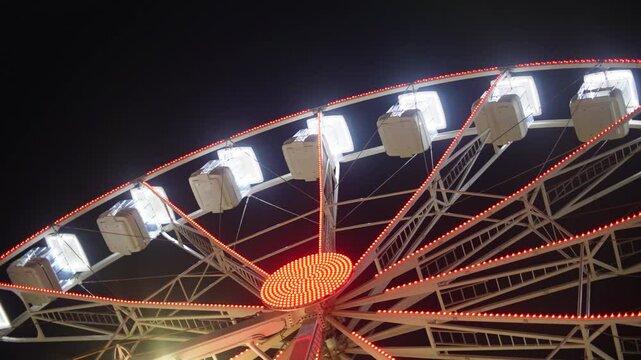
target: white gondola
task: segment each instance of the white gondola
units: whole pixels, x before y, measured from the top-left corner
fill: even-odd
[[[615,70],[589,74],[584,76],[584,81],[578,92],[570,102],[570,109],[576,135],[580,141],[585,142],[594,136],[624,115],[630,112],[639,105],[638,93],[632,72],[628,70]],[[629,123],[625,122],[608,133],[602,140],[615,139],[626,136],[629,131]]]
[[[69,269],[64,257],[59,255],[56,251],[46,247],[38,247],[30,250],[24,255],[12,263],[7,269],[8,276],[13,284],[61,291],[63,286],[73,278],[74,272]],[[22,294],[24,301],[32,305],[39,306],[43,306],[50,302],[52,298],[46,295],[31,293]]]
[[[126,255],[145,249],[151,240],[157,236],[160,232],[160,226],[156,223],[145,223],[133,200],[123,200],[114,205],[113,207],[99,216],[97,223],[101,233],[110,251],[114,253],[118,253]]]
[[[378,132],[386,152],[390,156],[409,157],[427,150],[431,144],[431,140],[437,133],[437,129],[444,129],[446,125],[445,117],[438,93],[431,91],[409,93],[398,96],[398,103],[390,108],[386,113],[379,117],[377,124]]]
[[[263,182],[263,175],[252,147],[234,147],[222,149],[217,152],[219,159],[209,161],[200,169],[192,174],[189,179],[190,186],[198,204],[201,209],[215,213],[219,213],[236,207],[249,192],[251,185]]]
[[[475,122],[479,134],[490,128],[488,142],[497,145],[502,145],[523,139],[526,135],[529,127],[534,120],[534,116],[542,115],[541,106],[537,89],[532,76],[520,76],[516,77],[506,77],[497,83],[493,92],[488,98],[486,103],[477,115]],[[473,109],[478,104],[478,100],[472,105]]]
[[[309,181],[315,181],[318,177],[318,147],[317,143],[318,123],[318,118],[311,118],[306,121],[308,128],[297,131],[294,136],[286,140],[282,146],[282,151],[288,167],[293,179]],[[321,131],[323,135],[324,148],[327,152],[323,157],[334,164],[346,153],[353,151],[354,147],[350,132],[344,117],[339,115],[327,115],[322,117],[322,126]]]
[[[163,225],[171,223],[172,215],[172,210],[155,194],[148,188],[143,186],[142,186],[134,188],[130,191],[131,196],[135,203],[135,205],[145,223],[155,223]],[[167,198],[167,195],[162,187],[154,187],[154,189],[162,198]]]

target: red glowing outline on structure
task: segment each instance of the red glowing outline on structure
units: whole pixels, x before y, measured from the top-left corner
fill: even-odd
[[[323,112],[319,111],[317,116],[318,126],[317,141],[318,173],[319,179],[318,183],[319,191],[319,222],[318,245],[318,251],[320,254],[323,250],[323,221],[324,201],[325,201],[324,194],[323,173],[322,171],[323,167],[322,158],[323,160],[322,151],[322,142],[321,123],[322,113]]]
[[[641,311],[637,312],[631,312],[603,314],[589,315],[563,314],[539,314],[507,313],[467,312],[424,311],[398,310],[378,310],[377,313],[382,314],[407,315],[415,316],[417,315],[440,316],[460,316],[486,318],[512,318],[535,319],[549,319],[572,320],[586,320],[609,319],[632,318],[641,318]]]
[[[350,333],[363,343],[376,351],[382,355],[386,357],[391,360],[395,360],[395,358],[388,353],[371,342],[364,337],[354,331]]]
[[[233,140],[237,138],[262,129],[268,126],[279,123],[311,111],[309,108],[301,111],[275,119],[265,123],[248,129],[235,134],[226,139],[220,140],[204,146],[166,163],[159,166],[147,172],[147,176],[151,175],[185,159],[224,143],[228,140]],[[535,62],[513,65],[514,68],[531,68],[554,65],[599,64],[597,63],[612,64],[641,64],[641,59],[610,58],[601,60],[597,59],[581,59]],[[53,225],[59,225],[64,221],[97,202],[118,191],[131,185],[131,182],[127,182],[95,198],[56,220]],[[363,97],[412,85],[410,83],[403,83],[361,93],[329,102],[326,106],[333,106]],[[414,82],[413,84],[447,79],[485,72],[495,71],[499,70],[499,67],[487,67],[489,68],[477,69],[424,78]],[[28,243],[41,235],[51,228],[51,226],[46,226],[0,255],[0,261],[21,248]]]
[[[422,279],[385,289],[385,292],[389,292],[440,278],[456,273],[464,271],[507,260],[515,257],[522,256],[537,250],[548,248],[568,243],[569,242],[577,242],[585,237],[606,232],[611,228],[631,221],[641,217],[641,211],[635,214],[619,219],[608,224],[571,237],[555,241],[538,246],[515,252],[485,261],[438,274]]]
[[[264,276],[269,276],[269,274],[261,268],[235,251],[210,233],[168,199],[164,197],[157,191],[146,181],[142,181],[141,183],[150,190],[155,195],[175,211],[189,223],[208,237],[210,241],[224,249],[246,265],[257,271]]]
[[[251,351],[251,348],[248,348],[233,356],[228,360],[235,360],[246,354],[247,352]]]
[[[376,247],[392,227],[397,220],[405,214],[416,197],[423,192],[435,175],[440,169],[441,165],[453,150],[454,146],[458,144],[459,139],[462,137],[465,130],[470,124],[475,117],[480,108],[483,106],[488,96],[491,94],[499,80],[503,77],[503,73],[501,73],[492,81],[490,86],[486,92],[485,91],[465,122],[450,143],[443,154],[430,173],[421,185],[410,197],[402,207],[379,234],[366,250],[355,263],[356,268],[371,251],[375,249]]]
[[[629,120],[634,116],[641,112],[641,105],[632,111],[611,124],[596,135],[591,139],[584,143],[536,178],[518,190],[469,219],[458,225],[439,237],[425,245],[374,275],[377,277],[404,262],[437,243],[458,232],[482,216],[489,215],[488,213],[507,202],[513,200],[522,193],[532,187],[561,165],[568,161],[577,154],[585,149],[614,128]],[[401,212],[399,212],[392,221],[396,219]]]
[[[17,291],[21,291],[34,292],[66,298],[73,298],[78,300],[89,301],[114,303],[126,305],[143,306],[173,306],[189,308],[205,308],[209,309],[214,308],[241,309],[255,310],[260,311],[264,309],[262,306],[248,305],[211,304],[207,303],[172,302],[137,300],[131,300],[116,298],[100,296],[89,295],[71,292],[67,292],[58,290],[19,285],[4,282],[0,282],[0,288],[5,288]]]

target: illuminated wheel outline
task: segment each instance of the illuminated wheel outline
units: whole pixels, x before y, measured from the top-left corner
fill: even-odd
[[[380,282],[402,270],[411,262],[435,249],[440,250],[439,246],[462,234],[464,230],[482,221],[536,187],[538,183],[552,177],[572,160],[588,150],[596,141],[589,141],[585,147],[577,150],[551,167],[530,183],[432,241],[423,244],[418,250],[418,255],[406,256],[390,265],[382,267],[374,279],[358,287],[332,297],[333,309],[328,313],[323,313],[329,323],[345,338],[350,340],[358,348],[347,348],[347,352],[359,351],[377,358],[390,358],[394,356],[370,342],[365,334],[349,330],[347,324],[335,319],[337,318],[395,322],[389,316],[407,315],[402,311],[397,312],[382,310],[374,314],[349,310],[365,305],[361,290],[370,291],[374,282]],[[513,254],[504,254],[494,260],[474,263],[456,270],[443,272],[422,280],[387,288],[381,294],[374,294],[372,298],[366,297],[367,301],[385,301],[404,298],[413,295],[432,279],[453,281],[464,272],[475,272],[484,267],[499,267],[522,258],[535,256],[539,253],[567,247],[602,236],[613,236],[614,232],[631,227],[638,227],[640,213],[636,213],[582,234],[569,236],[547,245],[530,250],[526,249]],[[641,313],[608,314],[600,316],[566,316],[556,317],[527,314],[501,314],[448,311],[436,312],[408,313],[427,321],[455,321],[459,318],[480,318],[503,322],[519,321],[523,319],[544,324],[561,319],[567,323],[596,324],[603,320],[609,324],[638,324]],[[600,66],[640,68],[641,60],[611,59],[603,61],[589,59],[554,62],[545,62],[517,65],[510,68],[512,72]],[[124,193],[136,184],[126,183],[55,221],[56,226],[62,226],[95,207]],[[497,67],[434,77],[412,83],[417,87],[483,76],[498,76],[501,70]],[[198,157],[225,146],[224,140],[207,146],[148,172],[146,181]],[[328,111],[344,106],[401,91],[412,84],[400,84],[394,86],[329,103],[323,110]],[[303,111],[239,133],[231,138],[238,141],[277,126],[312,116],[312,111]],[[354,277],[361,275],[365,267],[370,266],[374,250],[392,231],[392,227],[388,226],[365,253],[354,264]],[[54,227],[46,227],[1,256],[1,261],[5,263],[21,250],[31,245],[53,231]],[[463,130],[472,123],[479,104],[461,130],[453,132],[441,140],[455,139],[435,167],[439,168],[448,153],[454,153],[456,142],[466,135]],[[390,223],[398,223],[420,197],[419,192],[425,191],[432,178],[431,173],[428,178]],[[124,301],[128,304],[140,306],[172,306],[176,308],[204,308],[203,303],[195,306],[179,303],[170,303]],[[61,294],[2,283],[0,288],[16,292],[43,292],[62,297],[75,297],[71,293]],[[121,300],[111,298],[93,298],[89,296],[77,295],[87,300],[117,303]],[[196,218],[202,214],[182,214],[183,219]],[[630,116],[620,119],[619,123],[628,120],[639,113],[638,109]],[[561,125],[557,123],[545,125],[552,127]],[[252,308],[252,311],[260,312],[260,308]],[[243,356],[250,356],[252,352],[245,352]]]

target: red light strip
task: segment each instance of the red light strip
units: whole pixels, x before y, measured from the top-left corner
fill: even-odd
[[[186,309],[202,309],[204,310],[217,308],[230,309],[264,310],[262,306],[246,305],[235,305],[221,304],[199,303],[177,302],[145,301],[146,300],[129,300],[109,297],[89,295],[43,288],[39,288],[13,284],[12,283],[0,282],[0,288],[7,290],[23,291],[39,293],[47,295],[51,295],[64,298],[69,298],[86,301],[113,303],[128,305],[151,307],[183,307]]]
[[[566,65],[586,64],[595,63],[618,64],[641,64],[641,59],[610,58],[601,60],[597,59],[586,59],[566,60],[552,61],[534,62],[518,64],[513,67],[520,68],[525,68],[545,66]]]
[[[567,245],[568,242],[576,242],[587,236],[591,236],[607,232],[611,228],[631,221],[641,217],[641,211],[636,214],[619,219],[608,224],[577,235],[535,247],[513,253],[478,263],[435,275],[419,280],[385,289],[385,292],[392,291],[419,284],[453,274],[481,267],[486,265],[499,263],[515,257],[524,256],[537,250],[546,249],[561,245]]]
[[[311,109],[307,109],[295,113],[278,118],[235,134],[226,139],[220,140],[204,146],[146,172],[147,176],[152,175],[179,162],[223,144],[228,140],[233,140],[251,133],[259,131],[269,126],[281,123],[306,113],[310,113]],[[542,66],[557,65],[570,65],[594,63],[619,64],[628,64],[637,65],[641,64],[641,59],[610,58],[602,60],[596,59],[588,59],[534,62],[514,65],[513,68],[534,68]],[[342,104],[364,97],[369,96],[387,91],[409,86],[413,83],[403,83],[378,89],[339,99],[328,103],[326,106],[330,106]],[[422,79],[414,82],[414,84],[448,79],[486,72],[497,71],[500,67],[487,67],[489,68],[478,69],[435,76]],[[65,215],[53,223],[60,226],[59,222],[65,220],[110,195],[122,189],[133,185],[128,182],[90,201],[73,211]],[[0,260],[2,260],[40,236],[50,229],[48,225],[0,255]]]
[[[210,149],[216,146],[224,144],[227,140],[233,140],[253,132],[255,132],[264,128],[310,112],[310,109],[306,109],[295,113],[278,118],[262,124],[237,133],[231,136],[227,139],[220,140],[207,145],[157,167],[147,172],[146,175],[151,175],[163,169],[197,154]]]
[[[232,256],[261,274],[266,277],[270,275],[261,268],[232,249],[215,237],[195,221],[169,200],[156,191],[148,182],[142,180],[142,184],[152,191],[154,194],[175,211],[189,223],[208,237],[211,242],[222,248],[226,252],[232,255]]]
[[[534,314],[512,313],[494,313],[454,312],[428,311],[388,310],[378,310],[377,313],[382,314],[389,314],[407,316],[427,315],[430,316],[445,316],[449,317],[453,316],[470,317],[485,318],[489,319],[496,318],[510,318],[533,319],[541,319],[584,320],[607,319],[636,318],[641,318],[641,312],[629,312],[591,315],[559,314]]]
[[[375,249],[382,240],[391,230],[394,224],[408,211],[410,206],[413,204],[415,199],[420,196],[440,169],[441,165],[449,156],[463,135],[464,132],[471,123],[480,109],[484,104],[487,98],[492,92],[496,85],[503,75],[502,73],[495,78],[486,92],[481,96],[480,100],[474,108],[468,118],[452,140],[447,148],[441,157],[425,180],[421,185],[411,196],[376,238],[356,262],[354,266],[356,268],[373,249]]]
[[[514,200],[524,192],[528,190],[536,184],[541,181],[560,166],[567,162],[576,155],[584,150],[602,137],[614,128],[629,120],[641,112],[641,105],[630,113],[622,117],[607,127],[592,138],[577,148],[543,173],[538,176],[529,183],[507,197],[491,206],[469,219],[453,228],[444,234],[408,255],[375,275],[379,276],[384,273],[413,257],[430,247],[442,241],[451,236],[461,232],[465,228],[481,218],[489,215],[503,205]]]
[[[86,209],[94,204],[111,195],[130,185],[131,185],[130,181],[119,186],[86,203],[67,214],[61,217],[54,222],[54,225],[61,225],[67,220],[73,216]],[[42,235],[53,226],[46,226],[35,233],[26,239],[11,248],[0,256],[0,261],[16,251],[26,244]]]
[[[272,359],[275,360],[276,360],[280,358],[280,357],[284,352],[284,350],[280,350],[277,355]]]
[[[252,349],[248,348],[230,358],[230,360],[236,360],[245,355]]]
[[[392,360],[396,359],[395,358],[368,340],[364,337],[352,330],[351,334],[363,343],[376,351],[388,359]]]
[[[325,202],[324,193],[323,174],[322,170],[323,166],[322,159],[322,142],[321,123],[322,113],[320,110],[317,115],[318,126],[317,131],[318,131],[317,140],[318,171],[319,179],[318,183],[319,191],[319,222],[318,245],[318,251],[319,253],[323,252],[323,224],[324,200]]]

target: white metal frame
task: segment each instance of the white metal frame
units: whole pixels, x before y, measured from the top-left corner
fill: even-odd
[[[374,268],[378,276],[355,287],[351,286],[327,302],[331,306],[314,310],[315,317],[307,318],[299,311],[278,314],[265,309],[193,307],[188,305],[229,277],[256,296],[266,275],[216,243],[217,239],[200,230],[195,220],[205,214],[202,210],[183,215],[163,228],[163,237],[196,258],[194,264],[145,299],[152,303],[124,303],[111,299],[55,293],[49,296],[75,301],[76,305],[33,307],[11,321],[14,328],[30,320],[38,331],[35,338],[10,337],[11,329],[0,331],[5,342],[107,341],[101,349],[87,356],[99,359],[109,352],[127,359],[143,341],[190,342],[176,346],[175,354],[215,353],[241,346],[248,348],[238,358],[268,358],[267,353],[289,344],[282,357],[291,356],[291,345],[306,334],[302,329],[313,329],[308,359],[321,352],[334,358],[348,354],[366,354],[382,359],[384,353],[364,343],[353,330],[374,342],[399,337],[424,329],[426,346],[388,347],[381,350],[392,356],[423,358],[473,358],[482,351],[497,357],[506,351],[545,351],[549,359],[561,351],[581,350],[589,358],[621,358],[628,353],[641,353],[641,338],[625,336],[630,328],[641,327],[641,314],[595,319],[555,319],[462,315],[459,311],[471,313],[485,312],[572,288],[579,288],[578,307],[582,314],[589,314],[589,284],[640,272],[641,237],[638,218],[577,238],[558,222],[563,217],[640,179],[641,168],[628,178],[608,183],[615,172],[641,152],[641,121],[630,120],[631,131],[625,141],[596,155],[590,152],[595,143],[581,149],[567,161],[551,169],[514,197],[468,191],[471,187],[511,145],[498,147],[487,144],[488,133],[477,134],[473,125],[474,113],[464,129],[439,133],[432,141],[450,141],[451,145],[422,188],[374,195],[358,199],[338,200],[338,186],[330,193],[332,198],[323,200],[331,220],[331,233],[384,224],[389,225],[371,249],[357,264],[350,282]],[[325,105],[322,112],[405,91],[449,82],[518,72],[580,68],[641,68],[638,63],[593,63],[538,65],[489,70],[423,81]],[[336,211],[340,206],[414,193],[413,198],[395,219],[377,219],[336,229]],[[68,223],[133,188],[134,181],[88,205],[29,240],[0,261],[0,265]],[[393,300],[398,302],[389,309],[401,311],[428,297],[436,298],[442,314],[400,315],[368,311],[373,304]],[[497,205],[478,215],[450,209],[462,196],[498,200]],[[551,246],[474,266],[503,254],[525,237],[535,237]],[[177,167],[230,144],[223,141],[185,157],[144,177],[147,182]],[[310,110],[235,136],[234,143],[315,114]],[[468,220],[429,246],[432,228],[445,217]],[[315,209],[239,239],[238,244],[318,213]],[[123,256],[114,254],[93,265],[90,271],[79,274],[67,291]],[[86,335],[58,336],[42,331],[41,322],[83,331]],[[385,153],[381,146],[344,155],[341,164]],[[568,119],[535,120],[530,130],[573,126]],[[252,187],[250,196],[291,180],[288,173]],[[416,273],[418,283],[389,290],[391,281],[410,272]],[[613,338],[614,354],[599,348],[594,342],[603,337]],[[0,284],[0,289],[18,294],[39,291]],[[542,333],[518,326],[524,323],[557,329]],[[252,260],[253,264],[289,249],[281,249]],[[602,257],[606,249],[615,255],[615,264]],[[335,339],[337,346],[323,344],[323,336]],[[579,279],[568,281],[563,275],[579,272]],[[495,326],[501,323],[513,323],[515,331]],[[314,240],[315,236],[300,240],[295,246]],[[381,330],[381,323],[396,324]],[[221,344],[231,338],[234,346]],[[489,157],[478,163],[482,152]],[[548,284],[543,291],[536,284]],[[186,304],[169,303],[178,299]],[[553,335],[562,330],[565,336]]]

